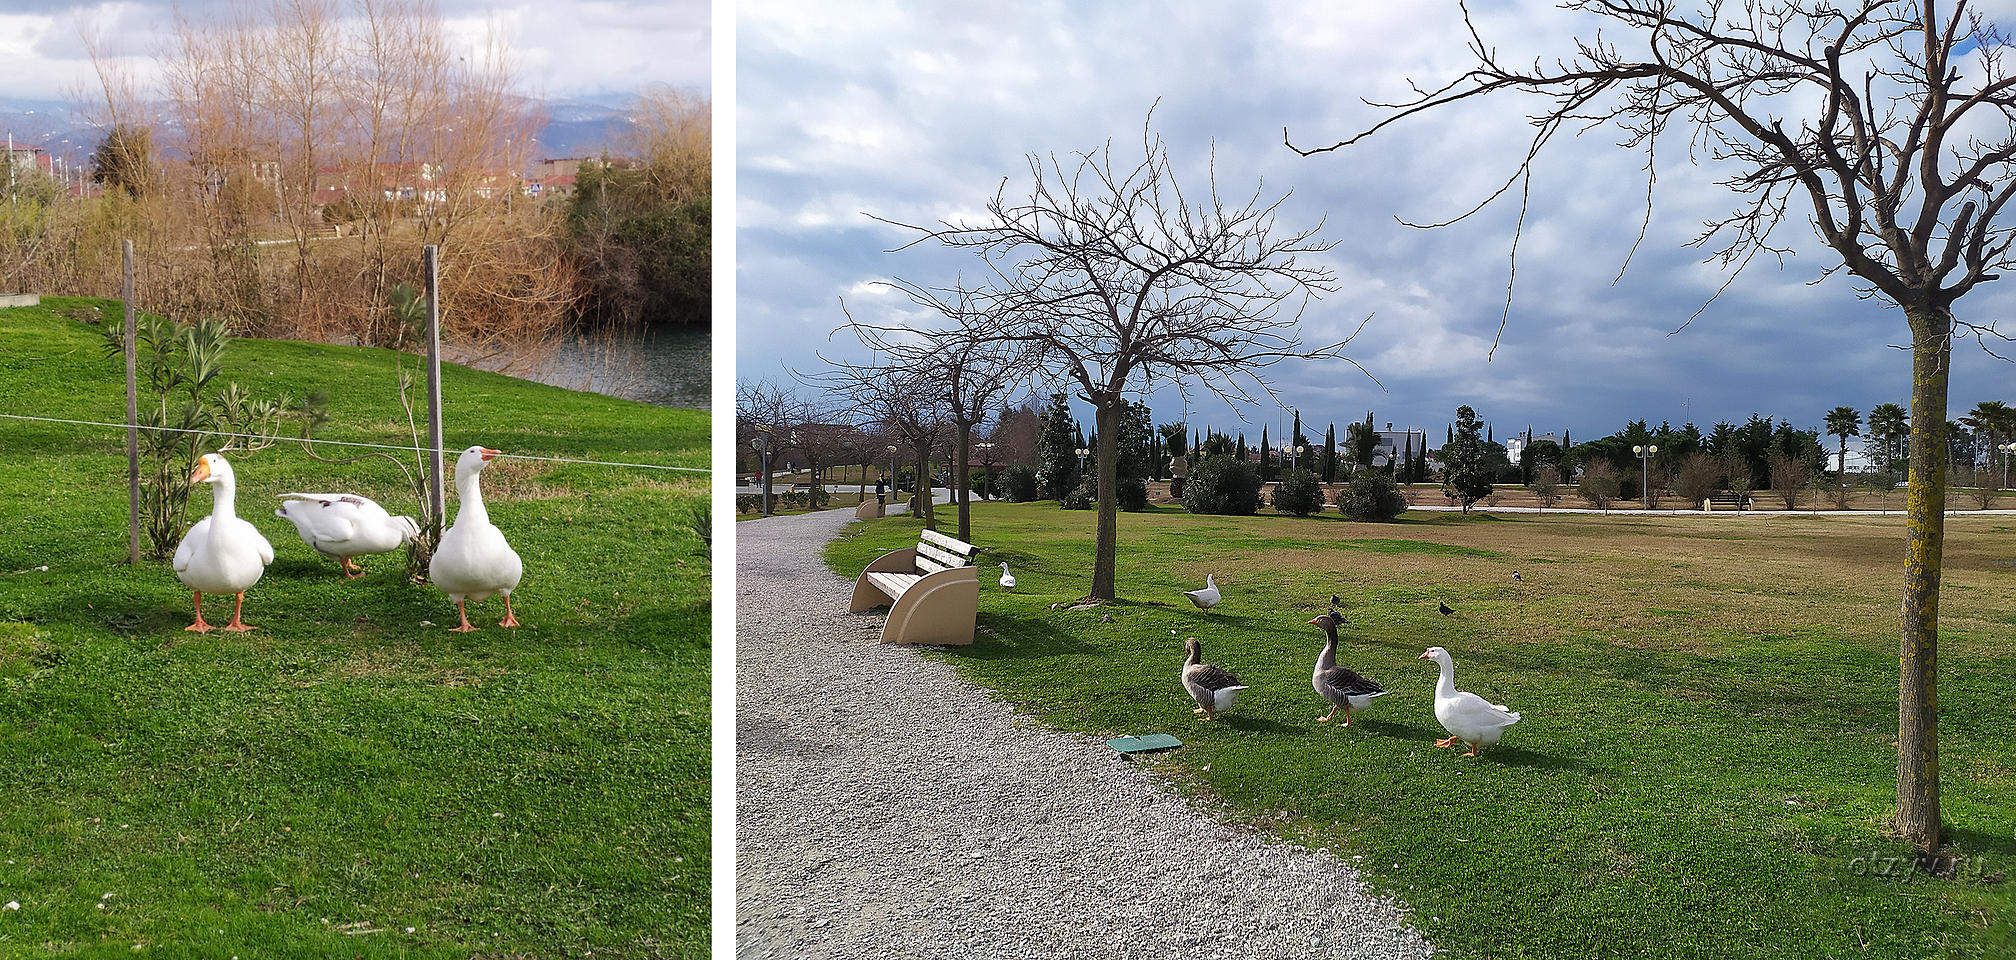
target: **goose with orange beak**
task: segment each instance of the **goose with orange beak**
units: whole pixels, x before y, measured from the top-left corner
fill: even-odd
[[[251,523],[235,516],[235,473],[220,454],[203,454],[190,477],[191,484],[205,483],[213,488],[213,512],[183,535],[172,562],[179,579],[194,592],[195,622],[185,630],[207,634],[212,628],[202,617],[201,600],[203,593],[234,593],[236,602],[232,619],[219,629],[236,633],[253,629],[242,622],[243,594],[262,577],[264,567],[275,559],[272,546]]]
[[[453,524],[444,532],[430,560],[429,578],[456,603],[461,622],[455,632],[475,631],[466,615],[466,602],[477,602],[502,595],[506,613],[499,626],[518,627],[509,597],[522,578],[522,562],[498,528],[490,522],[480,489],[480,473],[500,451],[480,446],[470,446],[457,459],[454,479],[460,506]]]

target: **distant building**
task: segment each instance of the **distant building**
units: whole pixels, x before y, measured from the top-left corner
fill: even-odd
[[[1514,465],[1518,465],[1526,444],[1526,437],[1522,434],[1509,437],[1504,443],[1507,453],[1508,460]],[[1533,435],[1532,440],[1535,444],[1546,440],[1553,443],[1558,447],[1563,446],[1564,438],[1560,435],[1547,433]]]

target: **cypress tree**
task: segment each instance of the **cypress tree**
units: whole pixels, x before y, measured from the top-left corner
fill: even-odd
[[[1323,455],[1323,478],[1325,483],[1336,483],[1336,447],[1334,435],[1334,422],[1326,427],[1325,441]]]
[[[1266,482],[1274,479],[1270,462],[1268,433],[1266,428],[1263,424],[1263,430],[1260,442],[1260,460],[1262,481]]]

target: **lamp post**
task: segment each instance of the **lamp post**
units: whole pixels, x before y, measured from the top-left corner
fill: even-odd
[[[890,467],[888,475],[888,486],[892,503],[897,490],[896,458],[897,446],[892,444],[887,446],[890,457]]]
[[[2003,452],[2003,475],[2001,487],[2008,487],[2008,467],[2010,455],[2016,453],[2016,440],[2002,445],[1996,448]]]
[[[763,515],[768,516],[772,514],[771,493],[770,452],[768,441],[768,432],[766,428],[759,427],[750,442],[759,456],[760,478],[762,485],[761,502]]]
[[[1296,469],[1299,463],[1299,456],[1305,453],[1308,448],[1304,445],[1295,445],[1290,448],[1291,459],[1290,470]]]
[[[1643,496],[1644,508],[1649,511],[1651,507],[1649,480],[1649,462],[1658,450],[1657,445],[1634,445],[1632,449],[1634,453],[1641,461],[1641,492]]]
[[[991,455],[991,450],[994,445],[991,441],[982,441],[974,444],[980,455],[981,466],[987,470],[986,478],[983,482],[982,495],[983,500],[990,499],[988,494],[991,489],[993,478],[993,469]]]

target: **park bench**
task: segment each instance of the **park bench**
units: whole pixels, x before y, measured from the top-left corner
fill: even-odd
[[[972,643],[976,624],[979,589],[977,571],[970,563],[974,545],[925,529],[917,545],[883,555],[869,564],[858,578],[849,613],[861,613],[886,603],[891,607],[880,636],[881,642],[947,645],[964,645]]]
[[[865,497],[855,511],[855,519],[860,520],[881,518],[885,515],[883,503]]]
[[[1710,511],[1717,510],[1742,510],[1753,509],[1753,498],[1749,495],[1740,495],[1732,493],[1719,493],[1708,498],[1707,507]]]

